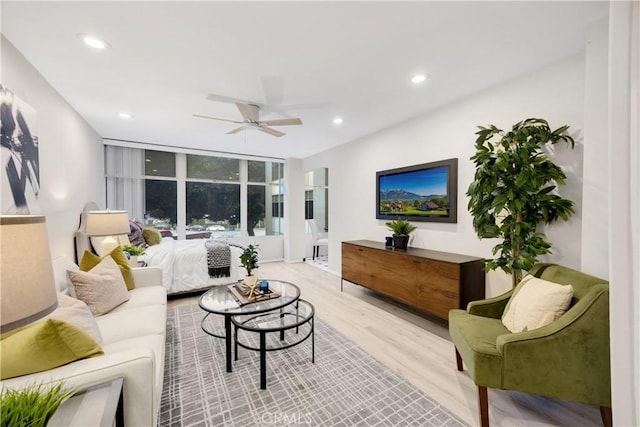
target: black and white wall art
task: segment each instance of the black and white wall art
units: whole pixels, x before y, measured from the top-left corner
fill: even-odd
[[[37,111],[16,96],[0,83],[0,115],[1,125],[0,146],[1,172],[0,185],[1,214],[41,214],[38,200],[38,196],[40,188],[40,175],[37,130],[36,124],[37,116]]]

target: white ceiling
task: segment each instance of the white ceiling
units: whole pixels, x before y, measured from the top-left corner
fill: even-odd
[[[102,137],[149,143],[282,158],[293,157],[302,158],[361,137],[416,116],[497,83],[534,70],[585,49],[587,26],[607,16],[609,3],[589,1],[549,2],[208,2],[21,2],[1,1],[2,32]],[[262,112],[261,119],[300,117],[305,125],[276,128],[288,134],[280,139],[253,130],[231,135],[224,134],[238,125],[191,117],[193,113],[239,120],[242,116],[233,104],[206,100],[208,93],[264,104],[271,110]],[[81,43],[77,33],[92,33],[109,41],[111,49],[104,51],[90,50]],[[428,73],[429,81],[417,86],[409,81],[416,72]],[[125,121],[116,115],[125,110],[136,117]],[[339,127],[331,122],[336,115],[345,119]]]

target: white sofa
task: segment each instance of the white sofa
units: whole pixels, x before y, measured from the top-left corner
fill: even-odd
[[[82,389],[120,377],[124,377],[123,388],[125,425],[132,427],[148,427],[157,425],[158,416],[163,385],[166,329],[167,302],[166,291],[162,284],[162,271],[159,267],[133,268],[135,289],[130,291],[130,300],[109,312],[95,318],[103,339],[104,355],[76,361],[60,367],[47,371],[4,380],[0,383],[0,387],[19,388],[34,383],[46,383],[63,379],[68,387]],[[79,268],[68,258],[60,257],[53,261],[54,273],[58,290],[67,293],[66,270]]]

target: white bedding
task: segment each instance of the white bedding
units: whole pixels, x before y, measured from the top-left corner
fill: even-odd
[[[208,288],[212,286],[228,284],[242,279],[246,273],[240,262],[241,249],[231,245],[231,277],[210,278],[208,274],[207,253],[204,243],[207,239],[175,240],[166,236],[159,245],[154,245],[146,248],[146,253],[139,258],[151,266],[161,266],[163,275],[163,282],[168,294],[172,294],[186,292]]]

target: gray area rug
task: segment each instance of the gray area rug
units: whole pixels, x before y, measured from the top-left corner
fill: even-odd
[[[315,316],[315,363],[311,362],[311,339],[295,347],[267,353],[267,390],[260,390],[259,377],[259,353],[241,348],[232,373],[226,372],[223,340],[211,337],[202,331],[200,325],[205,313],[197,305],[177,307],[168,311],[165,374],[159,425],[164,426],[383,426],[465,426],[463,422],[428,396],[379,362],[338,331]],[[208,316],[213,321],[207,326],[223,333],[222,316]]]

